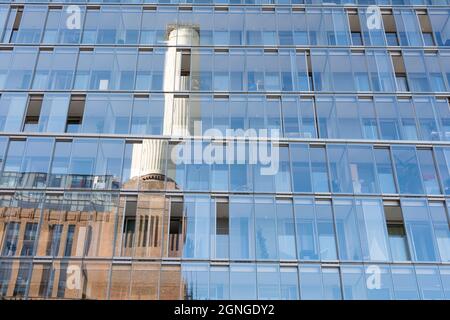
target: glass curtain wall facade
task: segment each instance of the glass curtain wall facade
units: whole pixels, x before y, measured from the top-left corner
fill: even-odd
[[[450,9],[448,0],[334,0],[184,0],[24,1],[0,1],[0,299],[450,299]],[[280,133],[263,141],[277,151],[275,174],[262,174],[263,163],[248,158],[229,162],[228,154],[242,150],[248,155],[254,146],[251,133],[266,129]],[[227,134],[237,132],[237,142]],[[214,162],[204,159],[214,154]]]

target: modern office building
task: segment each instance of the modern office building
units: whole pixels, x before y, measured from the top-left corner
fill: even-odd
[[[446,0],[248,0],[148,0],[60,1],[0,1],[0,299],[450,299],[450,2]]]

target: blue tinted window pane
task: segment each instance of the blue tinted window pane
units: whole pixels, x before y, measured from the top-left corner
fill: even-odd
[[[10,141],[6,157],[5,156],[5,161],[1,178],[1,186],[10,188],[16,186],[18,180],[21,176],[20,169],[21,169],[22,159],[25,149],[26,141]]]
[[[279,258],[285,260],[292,260],[296,259],[295,232],[295,224],[294,219],[292,202],[288,201],[278,200],[276,201],[277,221],[277,225],[278,247]]]
[[[352,193],[353,191],[352,185],[346,148],[344,145],[327,145],[327,151],[330,170],[332,188],[333,192],[340,193]]]
[[[210,268],[209,277],[210,277],[209,282],[209,299],[214,300],[228,300],[230,297],[230,272],[228,267],[214,267],[216,266]]]
[[[49,170],[50,161],[53,145],[53,139],[47,138],[29,138],[27,141],[26,151],[25,151],[21,167],[21,173],[23,174],[20,185],[23,187],[45,187],[47,178],[47,174]]]
[[[450,226],[446,209],[444,203],[440,202],[429,202],[429,208],[436,240],[436,244],[440,255],[441,261],[446,262],[450,261]]]
[[[450,194],[450,149],[441,147],[436,147],[435,150],[435,155],[437,164],[439,171],[440,178],[444,191],[445,194]]]
[[[21,43],[39,43],[41,39],[42,30],[45,22],[45,17],[47,13],[45,7],[28,6],[24,9],[23,13],[17,36],[14,42]]]
[[[210,268],[210,279],[209,298],[213,300],[229,300],[230,291],[230,275],[228,267],[214,267],[216,266]]]
[[[281,296],[280,293],[280,271],[278,265],[257,265],[257,281],[258,291],[257,295],[259,300],[279,300]]]
[[[42,102],[41,112],[39,118],[39,124],[38,124],[40,132],[64,132],[66,124],[67,113],[70,99],[69,95],[63,94],[46,94]]]
[[[163,134],[163,128],[164,102],[163,98],[159,96],[153,96],[149,99],[135,98],[134,100],[131,121],[131,133],[138,134],[150,134],[159,135]]]
[[[119,189],[121,176],[123,150],[124,150],[124,140],[111,140],[103,139],[105,140],[100,140],[97,153],[96,166],[94,174],[96,178],[93,187],[96,189]]]
[[[409,194],[423,194],[424,192],[422,184],[421,174],[418,165],[415,149],[414,147],[407,147],[393,146],[392,149],[395,166],[397,175],[397,179],[400,191],[400,193]]]
[[[418,19],[415,10],[403,9],[401,10],[397,9],[394,12],[395,22],[397,27],[397,31],[400,36],[402,46],[423,46],[423,43],[421,35],[422,34]]]
[[[372,11],[365,9],[361,9],[363,10],[359,10],[359,14],[360,24],[363,34],[364,38],[364,43],[369,46],[369,45],[376,46],[385,46],[386,42],[384,33],[384,29],[382,25],[378,28],[370,28],[371,25],[367,26],[367,22],[370,17],[372,17]]]
[[[289,97],[283,97],[282,103],[283,125],[284,132],[283,133],[285,137],[301,137],[301,125],[299,119],[300,108],[299,104],[298,99],[294,99]]]
[[[358,233],[358,228],[353,200],[334,200],[333,204],[336,226],[336,231],[338,242],[339,252],[339,256],[341,260],[359,261],[362,260],[361,246]]]
[[[394,300],[394,291],[390,268],[386,266],[373,265],[366,266],[365,272],[366,276],[367,298],[373,300]]]
[[[272,174],[265,174],[264,171],[264,166],[259,162],[257,162],[257,163],[253,165],[249,165],[249,168],[253,168],[253,175],[254,183],[253,181],[254,191],[257,192],[273,192],[275,188],[274,185],[274,175]]]
[[[327,201],[316,201],[315,210],[316,208],[317,229],[319,241],[320,254],[321,260],[337,260],[337,247],[333,221],[331,203]]]
[[[440,190],[437,174],[433,157],[431,150],[422,149],[418,149],[417,152],[418,159],[424,184],[425,190],[427,194],[441,194]]]
[[[308,145],[304,144],[290,144],[291,164],[292,168],[293,188],[293,192],[311,192],[310,166],[309,162],[309,158]]]
[[[140,169],[141,164],[140,164],[142,152],[142,143],[125,143],[125,149],[123,162],[122,177],[122,181],[121,179],[123,189],[137,189],[138,185],[137,177],[140,175]]]
[[[423,140],[440,140],[440,131],[438,127],[438,119],[436,110],[438,109],[434,99],[427,97],[421,98],[415,98],[414,102],[416,114],[419,122],[421,135]]]
[[[293,267],[292,268],[288,267],[280,267],[280,281],[281,297],[280,295],[281,300],[298,300],[299,298],[298,269]]]
[[[410,100],[397,100],[396,107],[398,108],[398,112],[400,120],[402,132],[402,139],[407,140],[418,140],[418,133],[416,121],[413,106]]]
[[[275,173],[274,179],[276,192],[291,192],[291,174],[289,154],[289,148],[284,146],[270,147],[268,145],[269,152],[273,152],[273,156],[271,157],[271,161],[269,165],[264,165],[264,168],[267,168],[266,173]],[[276,158],[276,153],[278,149],[278,161]]]
[[[129,125],[131,110],[132,99],[131,96],[125,95],[116,95],[112,96],[98,95],[89,95],[86,100],[86,104],[83,119],[83,123],[82,132],[89,133],[120,133],[124,134],[129,132]]]
[[[324,295],[324,299],[329,300],[341,300],[342,298],[341,280],[338,268],[322,268],[323,285]]]
[[[374,91],[387,92],[391,92],[395,91],[395,82],[392,61],[389,53],[383,50],[366,50],[366,62],[369,74],[371,75],[372,84],[372,88]]]
[[[184,200],[185,208],[184,212],[185,216],[185,242],[183,248],[183,257],[186,258],[205,259],[209,258],[210,228],[211,223],[210,220],[210,200],[208,196],[187,196]]]
[[[397,110],[396,106],[392,98],[376,98],[375,101],[375,107],[378,119],[381,136],[382,139],[391,140],[396,140],[400,139],[400,127],[398,119]]]
[[[355,193],[379,193],[378,181],[377,181],[375,173],[374,159],[371,147],[361,146],[348,146],[348,154],[350,163],[352,180],[353,184],[353,189]]]
[[[255,197],[255,221],[256,243],[256,259],[278,259],[278,254],[277,250],[278,248],[276,237],[276,213],[273,198]]]
[[[37,55],[37,50],[30,48],[16,48],[11,62],[8,77],[5,83],[7,89],[28,89],[30,86],[32,78],[33,70],[35,66],[35,62]]]
[[[406,228],[413,252],[413,256],[416,261],[438,261],[434,239],[434,236],[426,201],[422,200],[402,200],[402,209]]]
[[[209,298],[208,291],[209,293],[209,271],[208,264],[199,264],[182,263],[181,279],[184,286],[183,295],[183,299],[188,300],[205,300]]]
[[[8,138],[6,137],[1,137],[0,140],[0,168],[2,168],[4,160],[5,160],[5,156],[8,140]]]
[[[319,248],[317,232],[317,226],[313,200],[308,198],[296,198],[294,203],[295,207],[296,235],[297,250],[299,259],[304,260],[319,260]]]
[[[252,198],[246,197],[230,197],[230,249],[230,259],[252,259],[255,255],[255,244],[254,219]]]
[[[338,136],[335,138],[350,139],[358,139],[362,138],[361,125],[358,113],[359,106],[358,105],[356,99],[348,98],[338,98],[334,100],[335,105],[336,121],[338,132]],[[329,137],[332,138],[332,136]]]
[[[230,265],[230,300],[254,300],[257,298],[256,279],[256,267],[252,264],[241,265],[235,264]]]
[[[400,300],[415,300],[419,299],[419,295],[415,273],[413,267],[405,266],[400,267],[398,266],[392,266],[391,269],[394,288],[395,299]]]
[[[310,34],[311,44],[318,45],[348,45],[350,42],[350,33],[348,29],[348,24],[346,21],[345,15],[342,9],[314,9],[308,9],[306,16]]]
[[[3,93],[0,98],[0,130],[6,132],[16,132],[21,131],[22,123],[26,105],[27,101],[27,94],[19,94]]]
[[[436,116],[438,124],[439,130],[439,138],[433,138],[436,140],[444,140],[448,141],[450,136],[450,111],[449,102],[446,100],[442,99],[431,99],[431,100],[434,104],[437,116]]]
[[[312,180],[313,188],[314,192],[329,192],[329,177],[326,156],[325,148],[321,147],[311,147],[309,151],[310,151],[311,168]]]
[[[441,281],[438,268],[436,267],[428,267],[416,266],[416,273],[419,290],[422,299],[432,300],[442,300],[444,297],[442,289]]]
[[[450,13],[449,10],[431,9],[429,13],[430,20],[434,33],[437,43],[437,45],[442,46],[450,46],[450,28],[447,22],[447,19]]]
[[[319,126],[319,137],[324,138],[338,138],[339,136],[337,119],[336,110],[334,102],[331,98],[325,97],[319,97],[316,101],[316,106],[317,118]]]
[[[301,128],[302,136],[306,138],[313,138],[317,137],[315,116],[314,105],[313,100],[309,99],[300,99],[300,114]]]
[[[356,208],[358,217],[359,229],[361,237],[363,256],[364,260],[373,261],[388,261],[389,257],[388,240],[387,235],[386,222],[383,210],[382,204],[379,200],[361,199],[363,200],[358,199],[356,202]]]
[[[211,167],[211,190],[214,191],[227,191],[228,189],[229,166],[225,164],[213,164]]]
[[[210,175],[210,165],[204,164],[186,164],[186,190],[204,191],[208,191],[210,182],[209,183]],[[197,141],[192,144],[201,144]]]
[[[69,170],[70,178],[69,185],[73,188],[92,188],[93,176],[97,152],[97,140],[93,139],[77,139],[73,141],[72,149],[72,153],[70,165]]]
[[[374,153],[376,164],[378,179],[382,193],[396,193],[396,189],[393,172],[391,159],[389,149],[374,149]]]
[[[302,300],[319,300],[324,299],[322,280],[321,271],[320,266],[310,265],[312,266],[302,266],[299,268],[300,286],[300,295]]]
[[[230,191],[250,191],[252,188],[251,175],[252,177],[251,171],[252,167],[246,164],[230,164]]]
[[[335,51],[337,52],[330,51],[328,54],[328,63],[330,67],[330,75],[333,82],[333,91],[355,91],[355,87],[354,78],[352,72],[352,56],[346,51]]]
[[[444,298],[447,300],[450,300],[450,267],[442,266],[440,268],[440,274],[442,282],[444,294]]]
[[[70,157],[72,142],[66,142],[56,141],[55,145],[51,168],[50,173],[49,186],[59,188],[64,187],[66,182],[69,166]]]
[[[363,267],[355,266],[349,267],[351,266],[341,267],[344,298],[346,300],[352,300],[367,299],[367,291],[365,275],[365,271]]]

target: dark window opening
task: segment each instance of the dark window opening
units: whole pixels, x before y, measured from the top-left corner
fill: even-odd
[[[67,119],[65,132],[70,133],[76,133],[80,132],[81,127],[82,123],[85,105],[85,97],[72,97],[69,106]]]
[[[23,127],[23,131],[26,132],[37,132],[38,130],[39,119],[41,111],[43,97],[41,96],[31,96],[29,100],[25,119]]]
[[[405,228],[401,209],[398,204],[392,205],[384,205],[384,209],[387,226],[389,242],[392,257],[393,261],[409,261],[411,260]]]
[[[169,228],[169,257],[176,257],[181,256],[183,241],[183,202],[172,202],[171,205],[170,219]]]

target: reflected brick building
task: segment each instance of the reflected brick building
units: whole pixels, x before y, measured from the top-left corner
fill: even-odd
[[[77,1],[44,3],[0,2],[0,299],[450,299],[450,12],[448,0],[382,1],[239,0],[219,1]],[[269,148],[278,169],[269,175],[263,173],[268,163],[253,157],[255,141]],[[255,135],[266,129],[278,132],[278,137]]]

